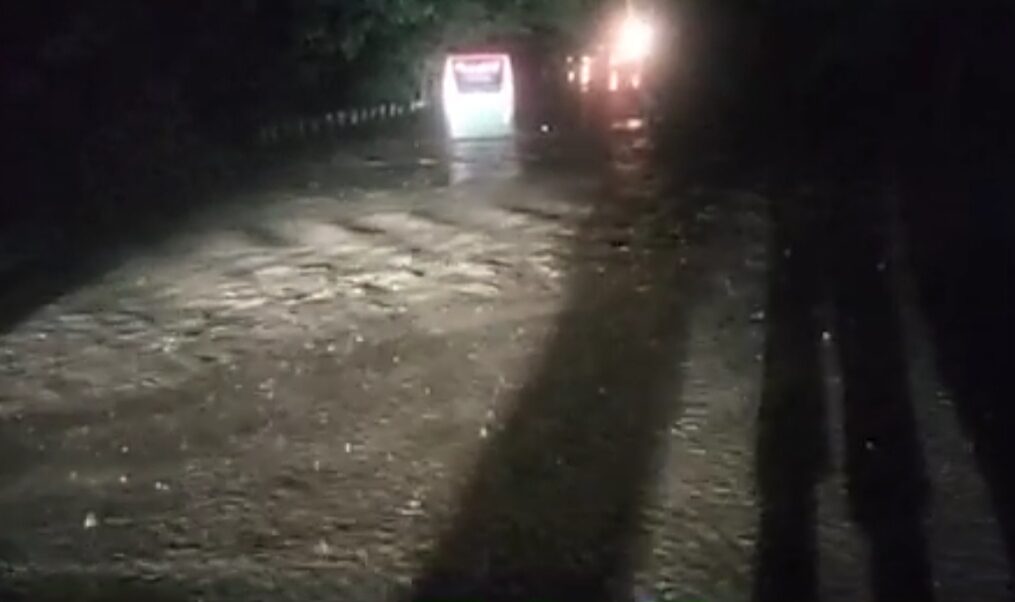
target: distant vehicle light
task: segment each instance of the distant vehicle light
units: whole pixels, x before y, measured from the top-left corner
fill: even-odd
[[[642,130],[645,126],[645,120],[641,118],[630,118],[623,120],[612,123],[612,129],[620,131],[635,131]]]
[[[506,54],[455,54],[447,57],[442,82],[443,108],[450,135],[454,138],[485,137],[495,137],[509,135],[513,127],[515,104],[514,76],[510,57]]]
[[[579,74],[579,82],[583,88],[587,87],[590,85],[592,77],[592,58],[589,56],[582,56]]]
[[[621,21],[618,27],[614,46],[611,55],[611,62],[618,64],[638,62],[644,61],[651,55],[655,40],[655,30],[652,24],[644,17],[628,12]]]

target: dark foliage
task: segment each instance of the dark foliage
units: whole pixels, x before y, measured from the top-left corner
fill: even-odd
[[[79,2],[48,0],[12,4],[0,20],[4,45],[0,58],[0,94],[4,130],[3,161],[14,187],[0,211],[0,225],[67,213],[68,208],[80,207],[90,222],[140,204],[151,205],[153,190],[176,191],[222,175],[237,163],[235,153],[246,146],[256,125],[269,118],[328,109],[359,101],[408,99],[419,93],[433,54],[442,47],[485,39],[561,31],[586,2],[575,0],[561,2],[462,0],[436,2],[420,0],[277,0],[146,2]]]

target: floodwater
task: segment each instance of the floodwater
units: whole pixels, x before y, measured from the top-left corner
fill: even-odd
[[[285,169],[275,181],[189,217],[155,243],[117,247],[87,279],[35,272],[23,286],[44,281],[54,288],[4,323],[0,338],[0,598],[20,600],[747,600],[791,592],[800,598],[849,601],[937,596],[939,600],[1009,600],[1004,471],[984,469],[1006,449],[970,425],[962,400],[979,399],[974,417],[993,410],[991,392],[963,387],[977,372],[939,370],[945,319],[920,309],[927,280],[911,259],[888,201],[840,205],[805,194],[724,186],[714,178],[685,174],[643,128],[598,135],[553,128],[507,140],[448,142],[414,131],[331,148]]]

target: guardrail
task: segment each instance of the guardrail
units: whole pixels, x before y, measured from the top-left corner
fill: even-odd
[[[425,100],[419,99],[407,103],[389,102],[366,107],[334,111],[311,117],[301,117],[261,126],[256,134],[259,144],[268,145],[292,139],[305,139],[345,129],[363,126],[367,124],[405,116],[424,110],[428,104]]]

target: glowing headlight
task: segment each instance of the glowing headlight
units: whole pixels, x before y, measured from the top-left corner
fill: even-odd
[[[631,14],[627,14],[620,24],[617,32],[617,36],[611,59],[617,63],[639,62],[647,59],[651,53],[654,45],[655,31],[651,23],[644,18]]]

